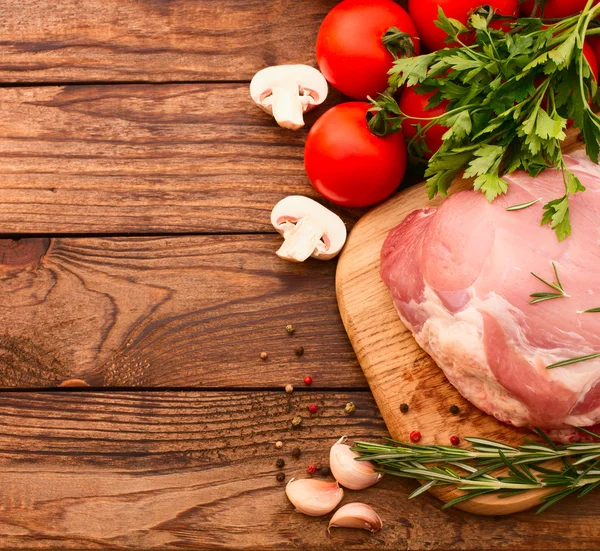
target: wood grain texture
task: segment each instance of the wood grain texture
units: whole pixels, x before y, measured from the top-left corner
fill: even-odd
[[[249,80],[256,71],[267,66],[288,63],[314,64],[314,44],[319,24],[327,12],[336,4],[336,0],[205,0],[66,0],[41,2],[37,0],[3,0],[0,7],[0,82],[30,82],[151,81]]]
[[[304,172],[303,151],[307,129],[295,132],[279,128],[273,119],[253,104],[246,85],[149,85],[0,88],[0,234],[195,233],[275,232],[270,223],[270,212],[277,201],[291,193],[317,197]],[[358,218],[359,213],[332,207],[350,224]],[[307,114],[308,125],[322,113],[321,109]],[[337,101],[338,96],[332,94],[328,106]]]
[[[4,549],[304,549],[473,550],[596,550],[600,545],[600,502],[591,496],[583,502],[568,498],[561,506],[536,517],[531,512],[494,519],[473,516],[459,511],[442,512],[435,498],[426,495],[410,502],[406,499],[415,482],[386,477],[378,485],[361,492],[347,491],[343,503],[359,500],[373,505],[384,520],[384,531],[374,535],[362,531],[338,529],[326,534],[327,518],[308,518],[294,511],[284,494],[284,484],[276,481],[275,459],[283,457],[285,477],[304,476],[307,463],[327,464],[329,447],[343,431],[353,438],[374,439],[387,434],[370,392],[293,393],[243,392],[234,393],[188,392],[96,393],[65,392],[61,393],[2,393],[0,397],[0,488],[3,498],[0,507],[0,546]],[[303,429],[291,431],[289,421],[298,412],[304,417]],[[354,415],[347,417],[342,408],[349,399],[358,406]],[[317,416],[307,416],[307,406],[314,401],[322,407]],[[300,459],[291,458],[290,451],[297,446],[303,451]],[[272,447],[276,439],[285,442],[281,451]]]
[[[335,261],[323,262],[312,259],[300,265],[283,261],[274,254],[282,241],[278,235],[250,236],[203,236],[0,240],[0,387],[22,387],[55,386],[69,379],[82,379],[92,386],[243,387],[282,387],[289,383],[301,385],[306,374],[312,374],[315,387],[367,387],[339,318],[334,293]],[[297,331],[289,336],[284,327],[292,323]],[[305,353],[299,358],[294,349],[303,345]],[[269,356],[265,362],[258,355],[265,350]]]
[[[393,437],[401,441],[409,441],[410,431],[419,430],[423,436],[422,443],[448,445],[450,436],[479,436],[513,444],[519,443],[524,436],[531,436],[530,430],[507,426],[471,405],[449,382],[430,356],[421,349],[397,315],[390,293],[380,277],[380,254],[383,243],[390,230],[395,227],[410,213],[421,208],[439,206],[444,199],[439,196],[430,202],[425,185],[420,185],[401,192],[370,212],[360,220],[351,233],[339,261],[336,279],[336,291],[342,319],[362,368]],[[508,514],[534,506],[539,502],[539,495],[534,492],[499,500],[495,497],[481,496],[458,506],[462,509],[486,515]],[[582,147],[575,132],[570,131],[563,147],[566,152]],[[455,491],[438,491],[437,495],[446,502],[460,495]],[[461,180],[452,185],[451,193],[470,187],[470,182]],[[401,403],[409,403],[411,415],[403,415],[399,409]],[[459,416],[450,415],[449,407],[457,404],[461,412]]]

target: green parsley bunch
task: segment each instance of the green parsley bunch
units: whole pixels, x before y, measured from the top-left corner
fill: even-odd
[[[507,32],[489,27],[493,14],[481,8],[470,16],[468,29],[458,21],[446,17],[440,7],[437,25],[448,34],[448,40],[460,45],[423,55],[396,59],[390,72],[389,89],[377,98],[369,115],[369,126],[376,135],[384,135],[399,131],[403,120],[412,118],[401,111],[393,95],[403,85],[416,86],[419,93],[435,92],[427,104],[430,108],[447,99],[450,103],[445,113],[424,125],[418,124],[416,136],[408,143],[410,157],[422,159],[427,150],[423,136],[432,125],[440,124],[449,128],[443,137],[443,145],[430,157],[425,173],[429,198],[439,193],[446,195],[451,182],[464,170],[464,178],[474,178],[474,189],[482,191],[490,202],[509,189],[503,175],[522,168],[534,177],[545,168],[557,168],[563,175],[565,194],[545,204],[542,224],[550,224],[561,241],[570,234],[569,197],[586,189],[564,162],[560,144],[564,140],[568,118],[581,132],[589,158],[597,164],[600,147],[600,119],[587,103],[597,94],[597,84],[582,50],[586,35],[600,34],[595,18],[600,14],[600,5],[593,6],[593,0],[589,0],[581,13],[558,21],[545,22],[538,18],[504,19]],[[460,34],[475,30],[475,44],[467,45],[462,42]]]

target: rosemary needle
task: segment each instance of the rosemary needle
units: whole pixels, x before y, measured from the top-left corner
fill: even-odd
[[[592,354],[578,357],[567,359],[551,364],[546,367],[547,369],[551,369],[565,366],[581,362],[600,357],[600,353],[594,353]]]
[[[440,445],[414,445],[393,441],[383,444],[356,441],[352,449],[359,453],[358,460],[373,461],[379,471],[401,477],[414,479],[426,482],[408,497],[413,498],[436,486],[452,486],[465,493],[443,505],[447,508],[480,495],[489,494],[505,497],[535,489],[552,488],[557,490],[542,498],[538,514],[573,492],[582,497],[600,485],[600,442],[586,442],[561,445],[555,445],[543,431],[535,429],[544,442],[525,439],[518,448],[483,438],[465,438],[471,445],[471,449],[466,449]],[[561,459],[560,468],[549,468],[543,464],[551,459]],[[600,441],[600,435],[582,427],[580,431]],[[507,469],[506,475],[493,475],[499,469]]]
[[[524,203],[510,206],[506,208],[506,211],[516,211],[525,209],[537,203],[542,200],[540,198]]]
[[[600,307],[596,307],[598,308],[593,308],[585,310],[581,313],[599,313],[600,311]]]
[[[532,299],[528,304],[533,304],[557,298],[566,298],[570,296],[565,292],[557,272],[556,264],[552,261],[553,270],[555,275],[556,281],[551,283],[532,272],[531,275],[541,282],[555,291],[556,292],[538,292],[530,295]]]

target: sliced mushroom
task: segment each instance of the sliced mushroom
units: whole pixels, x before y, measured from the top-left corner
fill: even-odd
[[[295,262],[302,262],[311,256],[321,260],[327,260],[336,256],[341,250],[345,242],[347,234],[345,225],[341,218],[314,200],[303,196],[288,196],[275,205],[271,214],[271,221],[276,230],[284,237],[284,243],[276,254],[283,259]]]
[[[296,130],[304,126],[303,113],[324,102],[328,92],[328,85],[322,74],[315,68],[305,65],[282,65],[265,68],[255,74],[250,84],[250,94],[254,102],[268,113],[273,115],[278,124],[285,128]]]

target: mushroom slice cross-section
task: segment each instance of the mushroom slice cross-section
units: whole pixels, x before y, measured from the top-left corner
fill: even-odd
[[[327,82],[321,73],[315,68],[305,65],[281,65],[265,68],[255,74],[250,84],[250,94],[254,102],[268,113],[273,115],[278,124],[285,128],[296,130],[304,126],[303,113],[324,102],[327,96],[328,90]]]
[[[347,233],[345,225],[341,218],[314,200],[303,196],[288,196],[277,203],[271,212],[271,221],[276,230],[284,237],[284,242],[276,254],[283,259],[295,262],[302,262],[311,256],[321,260],[327,260],[336,256],[341,250],[346,240]]]

